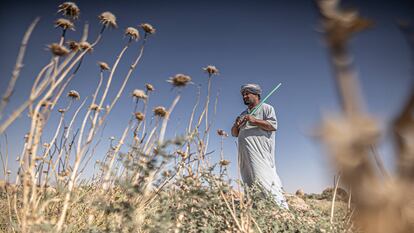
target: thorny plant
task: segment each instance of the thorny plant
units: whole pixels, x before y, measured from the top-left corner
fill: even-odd
[[[107,100],[114,75],[125,53],[133,42],[140,39],[139,30],[129,26],[124,33],[129,39],[111,66],[104,62],[98,62],[99,70],[99,82],[90,100],[85,98],[69,119],[69,126],[65,123],[72,106],[83,97],[75,90],[69,90],[67,95],[69,101],[67,106],[58,110],[54,109],[70,82],[77,74],[87,53],[92,51],[101,39],[106,28],[117,27],[116,17],[110,12],[103,12],[98,18],[103,26],[93,44],[87,42],[89,25],[85,25],[82,37],[79,42],[67,40],[67,31],[75,28],[75,21],[79,18],[80,10],[75,3],[65,2],[58,7],[64,18],[56,19],[55,26],[63,31],[59,41],[48,46],[52,56],[50,62],[39,71],[32,86],[29,99],[25,101],[6,119],[0,123],[0,133],[4,134],[10,125],[27,110],[31,121],[29,132],[25,136],[25,141],[21,155],[17,159],[19,167],[15,182],[11,184],[7,178],[6,193],[11,231],[28,232],[48,230],[58,232],[71,230],[72,206],[80,203],[86,197],[78,193],[93,191],[96,197],[94,201],[106,197],[127,184],[140,194],[130,201],[138,211],[142,211],[155,200],[164,187],[169,187],[175,180],[187,175],[197,175],[207,166],[205,159],[211,123],[207,120],[212,81],[212,76],[218,74],[218,69],[211,65],[203,69],[208,73],[208,93],[205,106],[196,123],[193,125],[197,104],[193,109],[190,122],[187,130],[182,137],[177,137],[173,140],[165,140],[165,134],[170,116],[181,97],[182,88],[191,83],[191,79],[188,75],[178,74],[168,80],[179,91],[168,110],[161,106],[154,108],[152,118],[155,122],[150,129],[146,128],[147,110],[150,92],[154,91],[152,84],[146,84],[146,92],[136,89],[133,94],[135,101],[134,111],[119,140],[111,139],[111,146],[102,162],[97,162],[101,170],[89,183],[79,184],[78,181],[87,165],[94,155],[100,141],[99,134],[105,124],[107,117],[123,93],[127,83],[142,57],[148,37],[157,31],[151,24],[144,23],[139,26],[144,32],[141,46],[113,100]],[[23,40],[13,75],[0,106],[1,111],[5,108],[14,90],[16,81],[19,75],[25,51],[30,35],[38,21],[37,18],[28,29]],[[56,113],[61,115],[58,124],[51,140],[46,142],[42,141],[42,135],[47,126],[50,115]],[[178,155],[181,159],[174,164],[168,164],[166,147],[171,144],[175,147],[169,157]],[[130,131],[133,136],[133,142],[128,153],[119,152],[129,136]],[[206,123],[202,138],[198,133],[204,117]],[[143,102],[143,112],[136,112],[141,101]],[[167,174],[168,170],[174,168],[175,172],[170,178]],[[7,165],[3,163],[4,173],[9,176]],[[79,119],[83,108],[86,108],[83,118]],[[161,173],[169,179],[159,179]],[[229,165],[223,160],[220,167]],[[141,220],[135,223],[139,225],[144,216],[141,212]],[[80,126],[76,126],[77,121],[81,122]],[[196,163],[197,171],[193,172]],[[103,105],[109,101],[110,105]]]
[[[364,110],[363,103],[358,84],[357,76],[353,70],[352,58],[348,50],[348,41],[356,33],[365,29],[370,26],[371,22],[360,17],[356,10],[342,10],[338,0],[318,0],[317,2],[320,10],[324,32],[330,54],[342,110],[341,115],[324,117],[321,128],[321,136],[326,145],[341,176],[342,183],[347,187],[351,187],[355,214],[353,218],[358,230],[369,233],[395,232],[406,233],[414,231],[414,182],[414,153],[413,146],[414,129],[413,125],[414,97],[414,89],[412,89],[408,100],[393,122],[394,135],[396,147],[397,173],[394,177],[386,176],[381,178],[370,158],[373,152],[372,148],[376,146],[381,133],[377,121]]]

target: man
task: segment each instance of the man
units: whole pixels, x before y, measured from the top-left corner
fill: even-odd
[[[261,89],[259,85],[255,84],[246,84],[241,87],[241,92],[244,103],[249,107],[238,116],[231,130],[232,136],[238,137],[238,154],[240,171],[242,176],[243,182],[251,187],[256,181],[262,188],[270,193],[280,207],[288,209],[288,206],[284,197],[281,182],[276,172],[274,155],[275,143],[275,132],[277,128],[277,121],[274,108],[266,103],[262,104],[253,115],[250,114],[253,110],[260,102]]]

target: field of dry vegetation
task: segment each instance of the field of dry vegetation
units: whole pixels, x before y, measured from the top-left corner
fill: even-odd
[[[0,232],[328,232],[405,233],[414,232],[414,88],[392,125],[395,144],[396,174],[390,174],[384,169],[375,149],[382,133],[375,118],[363,109],[363,98],[359,90],[358,79],[352,67],[352,57],[348,49],[348,40],[356,33],[370,27],[371,22],[360,17],[356,11],[342,10],[336,0],[321,0],[317,2],[320,12],[321,24],[330,56],[339,99],[342,105],[342,112],[323,117],[316,136],[324,143],[338,172],[336,185],[320,194],[306,194],[300,191],[293,195],[286,194],[291,210],[282,209],[258,187],[247,188],[229,176],[227,170],[229,163],[221,149],[218,161],[211,161],[206,149],[210,137],[219,137],[224,141],[228,135],[224,130],[211,130],[216,101],[211,98],[211,87],[220,71],[211,64],[202,69],[208,81],[206,101],[200,102],[200,95],[195,106],[189,109],[191,116],[184,131],[177,133],[175,138],[166,138],[169,119],[191,79],[188,75],[178,74],[168,79],[177,96],[165,102],[165,106],[151,106],[150,100],[157,87],[149,83],[141,83],[144,88],[133,90],[134,107],[129,121],[124,123],[120,138],[110,138],[111,146],[102,161],[94,161],[95,147],[108,117],[122,95],[131,76],[144,56],[145,45],[157,31],[149,22],[124,29],[128,39],[119,54],[113,54],[114,64],[98,61],[97,71],[100,78],[93,93],[80,95],[76,90],[68,90],[67,86],[77,74],[83,62],[102,40],[109,28],[117,28],[116,17],[110,12],[104,12],[98,16],[101,29],[99,35],[89,35],[87,23],[83,27],[83,36],[78,39],[69,39],[71,30],[80,23],[78,19],[80,10],[75,3],[67,2],[58,5],[58,13],[63,16],[55,21],[55,26],[63,32],[49,47],[51,57],[34,77],[29,97],[8,114],[3,113],[12,95],[20,89],[15,85],[20,73],[29,39],[39,20],[35,19],[24,36],[12,75],[0,104],[0,135],[4,137],[8,128],[23,114],[29,114],[30,125],[24,138],[24,145],[18,157],[12,157],[1,147],[1,156],[5,180],[0,183]],[[113,89],[112,80],[121,62],[131,65],[119,89]],[[133,61],[126,61],[123,56],[133,43],[141,43]],[[101,169],[86,180],[82,179],[88,164],[95,163]],[[401,22],[400,27],[409,39],[414,35],[408,24]],[[11,174],[8,167],[14,160],[18,165],[18,174]],[[60,117],[57,125],[48,123],[52,114]],[[55,108],[65,97],[69,100],[65,108]],[[52,131],[53,138],[42,137],[45,131]],[[337,188],[340,183],[349,190]],[[116,93],[112,99],[108,93]]]

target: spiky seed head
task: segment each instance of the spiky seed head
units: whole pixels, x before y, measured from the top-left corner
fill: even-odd
[[[130,37],[133,40],[138,41],[139,37],[140,39],[139,32],[136,28],[132,27],[128,27],[125,31],[125,35]]]
[[[223,160],[225,159],[221,160],[219,161],[221,162],[219,162],[221,166],[226,166],[230,164],[230,161],[228,160]]]
[[[60,27],[65,30],[69,29],[74,31],[74,25],[70,20],[62,18],[55,20],[55,28]]]
[[[145,84],[146,88],[146,89],[148,92],[153,91],[155,90],[153,85],[148,83]]]
[[[70,50],[74,51],[78,51],[80,48],[80,44],[78,42],[74,41],[70,41],[66,43],[68,44]]]
[[[153,111],[155,115],[160,117],[164,117],[166,116],[168,112],[166,111],[165,107],[161,106],[157,106],[159,107],[155,107],[153,110]]]
[[[91,103],[90,110],[95,111],[101,110],[100,109],[98,104],[93,103],[92,105]]]
[[[64,2],[58,6],[58,13],[62,13],[63,15],[73,19],[77,19],[78,18],[80,14],[80,10],[78,6],[75,3],[71,2]]]
[[[56,56],[63,56],[67,55],[70,51],[65,47],[56,43],[54,43],[48,46],[51,52]]]
[[[108,11],[101,13],[98,17],[101,23],[107,27],[110,27],[117,28],[116,17],[115,15]]]
[[[152,25],[147,23],[144,23],[140,25],[143,30],[147,33],[149,34],[153,34],[157,31],[156,30]]]
[[[86,41],[83,41],[79,43],[80,48],[85,51],[91,52],[93,49],[90,43]]]
[[[218,128],[217,133],[219,136],[228,137],[228,135],[223,129],[219,129]]]
[[[108,64],[104,62],[98,62],[98,64],[101,70],[110,70],[110,68]]]
[[[144,91],[139,89],[135,89],[132,94],[133,96],[134,97],[138,99],[145,99],[143,100],[147,99],[147,96]]]
[[[134,114],[136,119],[139,121],[143,121],[145,118],[144,114],[140,112],[137,112]]]
[[[209,74],[210,75],[217,75],[219,74],[219,70],[214,66],[212,65],[208,65],[208,66],[203,68],[203,70]]]
[[[76,90],[73,90],[69,91],[67,95],[69,95],[67,96],[73,99],[80,99],[80,95]]]
[[[191,81],[191,77],[187,75],[181,74],[177,74],[173,77],[170,77],[169,81],[168,79],[167,81],[171,83],[173,85],[177,87],[183,87],[190,83]]]

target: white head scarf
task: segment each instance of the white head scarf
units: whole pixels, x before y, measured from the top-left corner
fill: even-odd
[[[244,91],[247,91],[253,94],[260,95],[261,95],[262,91],[260,86],[257,84],[244,84],[246,85],[242,85],[241,88],[240,92],[243,94]]]

